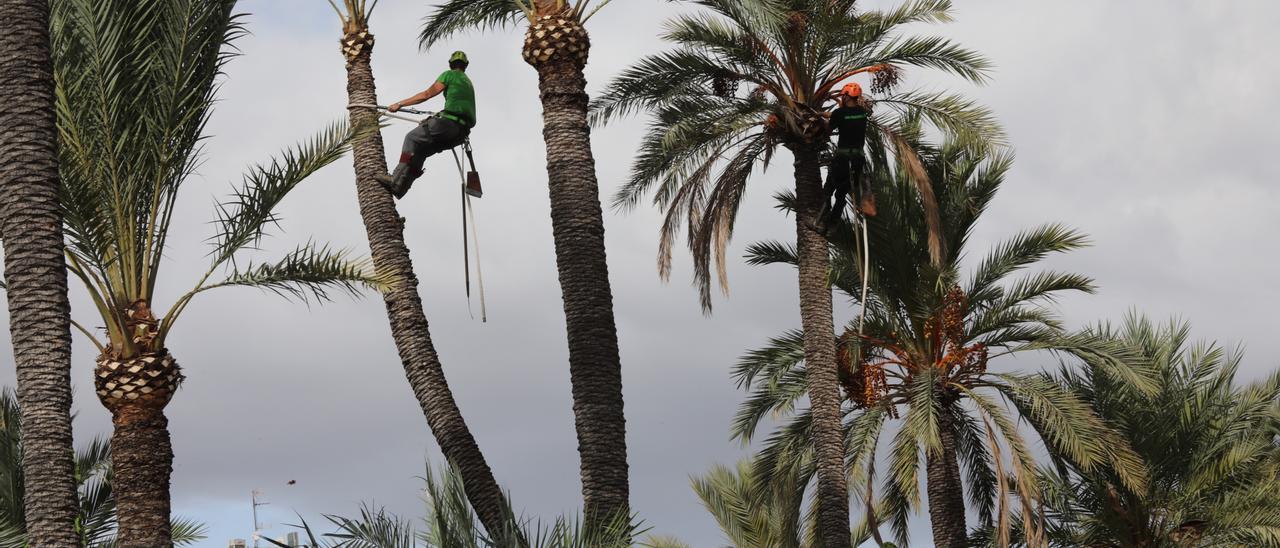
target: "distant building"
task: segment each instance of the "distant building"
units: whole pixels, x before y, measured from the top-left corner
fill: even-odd
[[[228,542],[228,548],[247,548],[247,541],[243,539],[233,539]]]
[[[301,547],[299,535],[297,532],[289,532],[286,536],[277,538],[276,541],[284,544],[290,547]]]

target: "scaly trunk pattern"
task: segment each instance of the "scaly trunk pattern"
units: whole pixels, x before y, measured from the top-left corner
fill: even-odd
[[[547,157],[551,214],[558,271],[565,311],[575,424],[578,440],[585,515],[589,525],[598,527],[629,514],[629,486],[621,369],[604,241],[604,229],[587,115],[586,81],[580,64],[571,56],[561,55],[536,64],[539,76]]]
[[[354,144],[353,150],[359,206],[371,249],[371,257],[376,269],[393,277],[395,287],[383,294],[392,332],[408,380],[444,456],[460,471],[466,495],[489,533],[497,537],[506,535],[507,502],[464,419],[453,397],[429,333],[429,327],[417,288],[418,284],[403,234],[404,222],[397,211],[391,195],[374,177],[387,172],[383,141],[379,132]],[[363,29],[343,38],[343,51],[347,52],[348,94],[350,104],[377,104],[376,87],[370,64],[373,36]],[[377,123],[378,115],[373,108],[352,107],[350,116],[353,127]]]
[[[164,410],[184,380],[180,368],[168,351],[148,352],[126,358],[120,357],[109,348],[98,360],[94,372],[95,391],[102,404],[112,413],[113,425],[111,460],[118,521],[118,545],[123,548],[136,548],[170,546],[170,481],[174,456]],[[141,334],[143,328],[154,328],[154,319],[144,301],[139,301],[132,317],[140,321],[129,328]]]
[[[814,145],[796,144],[789,147],[795,156],[794,169],[797,202],[796,215],[798,272],[805,361],[808,380],[817,476],[818,525],[823,543],[828,548],[850,548],[850,519],[846,476],[844,470],[844,451],[840,388],[837,370],[832,295],[829,280],[829,253],[827,240],[817,229],[826,197],[822,187],[818,150]]]
[[[170,480],[172,469],[173,455],[167,419],[162,408],[145,405],[127,405],[113,411],[113,433],[111,439],[111,456],[113,475],[113,488],[117,505],[119,546],[123,548],[150,548],[171,546],[170,501]]]
[[[78,505],[74,473],[71,416],[72,395],[70,377],[71,339],[62,225],[58,196],[57,136],[47,0],[0,0],[0,19],[6,27],[0,34],[0,234],[5,246],[5,270],[12,339],[17,370],[17,396],[21,411],[25,488],[24,511],[30,547],[62,547],[78,545],[74,527]]]
[[[957,443],[954,420],[948,409],[939,414],[939,432],[942,448],[941,453],[926,455],[926,475],[929,508],[934,544],[940,548],[964,548],[967,544],[966,534],[967,530],[962,482],[957,456]]]

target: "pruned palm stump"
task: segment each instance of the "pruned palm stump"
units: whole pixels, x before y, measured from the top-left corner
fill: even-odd
[[[566,13],[543,15],[531,23],[527,31],[523,49],[523,57],[526,62],[536,68],[549,63],[558,57],[580,68],[585,67],[588,60],[590,45],[589,36],[582,24],[572,14]]]
[[[499,27],[522,19],[528,24],[520,56],[538,72],[547,165],[550,209],[557,266],[565,313],[573,403],[579,453],[585,518],[589,530],[614,526],[617,516],[629,517],[629,478],[621,367],[604,239],[604,226],[588,119],[588,98],[583,70],[588,61],[591,43],[584,24],[609,1],[586,1],[548,0],[451,0],[436,7],[421,32],[421,44],[428,48],[449,36],[468,29]]]
[[[491,537],[506,545],[523,545],[525,540],[509,526],[510,507],[453,397],[431,337],[410,255],[404,239],[404,225],[391,196],[375,178],[386,171],[384,144],[380,132],[373,132],[355,144],[353,155],[359,206],[371,250],[371,258],[376,268],[392,280],[392,286],[383,295],[392,334],[408,381],[442,453],[461,475],[467,499]],[[345,61],[349,105],[372,105],[378,103],[375,82],[370,63],[375,37],[369,30],[368,21],[373,6],[362,0],[343,0],[342,7],[332,4],[342,22],[340,49]],[[352,124],[376,124],[379,114],[372,108],[351,106],[349,110]]]
[[[170,401],[184,378],[176,361],[167,351],[162,349],[158,352],[151,352],[124,360],[109,351],[98,358],[94,372],[96,392],[103,405],[114,414],[127,413],[130,407],[142,412],[162,410]]]
[[[54,2],[52,17],[62,189],[68,270],[84,284],[97,315],[91,322],[73,322],[95,345],[100,353],[94,372],[94,392],[113,416],[112,464],[120,546],[152,548],[171,545],[170,489],[173,455],[165,409],[183,383],[183,372],[165,342],[184,311],[204,292],[227,287],[255,287],[304,300],[326,300],[332,292],[356,292],[363,288],[384,289],[387,283],[364,260],[319,244],[303,244],[274,261],[260,262],[243,254],[259,247],[268,228],[279,224],[276,207],[311,174],[343,156],[360,132],[337,123],[271,161],[251,167],[231,198],[215,207],[208,267],[192,287],[159,313],[154,306],[173,214],[182,189],[199,163],[204,130],[214,103],[219,75],[230,58],[224,49],[245,31],[233,13],[234,0],[129,2],[121,0],[102,5],[89,2]],[[105,338],[85,325],[104,325]]]

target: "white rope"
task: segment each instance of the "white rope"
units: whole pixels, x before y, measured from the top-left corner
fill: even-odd
[[[486,306],[485,293],[480,256],[480,246],[478,238],[476,218],[472,207],[471,196],[464,191],[465,201],[467,210],[470,212],[472,241],[474,245],[474,251],[481,312],[481,319],[482,323],[487,323],[487,310]]]
[[[851,226],[853,230],[855,253],[860,256],[854,260],[862,259],[859,268],[862,281],[861,304],[858,327],[858,352],[855,363],[860,363],[862,359],[863,340],[866,314],[868,305],[868,300],[870,256],[868,229],[865,215],[864,217],[855,205],[849,204],[854,211],[851,221]]]
[[[869,284],[870,251],[869,246],[869,231],[865,217],[858,215],[858,221],[855,226],[855,237],[857,237],[858,226],[861,226],[863,256],[862,273],[862,280],[863,284],[861,297],[862,309],[860,314],[859,327],[859,337],[860,341],[863,334],[865,322]]]

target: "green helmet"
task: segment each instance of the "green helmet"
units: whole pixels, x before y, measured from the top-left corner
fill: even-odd
[[[449,62],[451,63],[459,61],[466,64],[470,64],[468,58],[465,52],[461,51],[455,51],[450,55]]]

